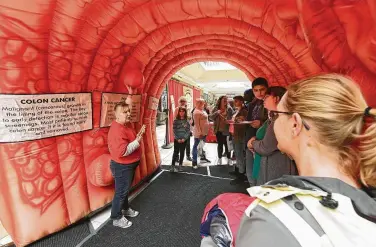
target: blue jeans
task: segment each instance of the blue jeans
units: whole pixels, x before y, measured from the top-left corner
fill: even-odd
[[[114,197],[112,202],[111,215],[111,219],[121,219],[122,215],[121,209],[127,210],[129,208],[128,199],[128,194],[133,180],[136,167],[139,165],[139,161],[135,162],[131,164],[121,164],[111,160],[110,164],[110,168],[115,181],[115,192]]]
[[[197,165],[197,161],[198,151],[197,149],[200,142],[202,139],[205,143],[206,137],[205,135],[203,138],[196,138],[195,136],[194,141],[194,143],[192,151],[192,155],[193,157],[192,156],[193,163],[194,161]]]
[[[243,174],[246,172],[245,161],[245,149],[246,147],[244,139],[239,141],[235,141],[233,142],[234,146],[234,151],[236,159],[236,166],[239,170],[239,173]]]

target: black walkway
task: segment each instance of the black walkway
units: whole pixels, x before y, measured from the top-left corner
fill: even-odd
[[[228,179],[222,179],[205,176],[199,174],[171,173],[165,171],[140,194],[133,200],[131,204],[135,209],[140,211],[140,215],[133,220],[133,227],[125,229],[114,227],[110,219],[98,232],[85,242],[82,246],[89,247],[116,246],[139,247],[153,247],[157,246],[170,247],[187,247],[200,246],[200,237],[199,230],[202,216],[206,205],[216,196],[225,192],[239,192],[246,193],[246,185],[233,186]],[[226,174],[222,166],[221,171],[215,172]],[[196,173],[204,173],[202,169]]]

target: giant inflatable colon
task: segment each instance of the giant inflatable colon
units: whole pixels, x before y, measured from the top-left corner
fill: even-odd
[[[107,147],[107,128],[100,126],[102,92],[138,94],[142,96],[140,121],[133,125],[137,131],[143,123],[147,125],[147,132],[142,145],[143,156],[133,184],[137,184],[156,170],[160,164],[160,160],[155,131],[156,110],[148,107],[149,98],[159,98],[166,82],[177,70],[192,63],[206,60],[225,61],[244,71],[250,79],[261,76],[267,78],[272,84],[285,86],[301,78],[328,71],[346,74],[358,81],[370,105],[376,106],[376,5],[374,0],[238,0],[234,1],[200,0],[38,0],[0,0],[0,94],[21,94],[32,95],[41,94],[90,92],[92,101],[93,128],[86,131],[36,140],[0,144],[0,220],[17,245],[22,246],[68,226],[111,201],[113,194],[113,182],[108,166],[110,157]],[[24,224],[25,220],[34,224]]]

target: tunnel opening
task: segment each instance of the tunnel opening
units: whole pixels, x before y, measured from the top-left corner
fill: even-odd
[[[243,95],[245,90],[251,88],[251,82],[247,73],[241,65],[241,69],[237,68],[238,64],[224,59],[220,60],[206,58],[194,59],[186,61],[169,72],[165,83],[161,83],[162,92],[159,101],[160,101],[156,120],[159,126],[163,125],[167,128],[164,130],[165,134],[163,146],[159,140],[159,147],[168,148],[172,148],[173,138],[172,124],[174,120],[175,112],[179,105],[179,99],[183,96],[187,100],[186,105],[190,116],[195,107],[195,103],[196,99],[201,98],[205,100],[208,105],[209,113],[213,109],[219,96],[224,95],[231,98],[237,95]],[[215,69],[215,67],[207,68],[206,63],[215,65],[224,67]],[[212,132],[208,139],[215,141],[215,136]],[[170,74],[173,77],[168,77]],[[157,133],[161,131],[160,129]]]

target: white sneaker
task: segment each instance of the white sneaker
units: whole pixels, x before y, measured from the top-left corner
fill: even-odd
[[[113,220],[113,225],[119,227],[123,228],[127,228],[131,226],[132,226],[132,222],[127,219],[123,216],[123,217],[117,220]]]
[[[122,210],[122,214],[127,217],[133,217],[131,218],[138,216],[139,214],[139,212],[131,208],[127,209],[129,210]]]
[[[228,165],[231,166],[233,165],[233,161],[230,159],[228,159]]]
[[[222,159],[218,159],[217,164],[218,165],[222,165]]]

